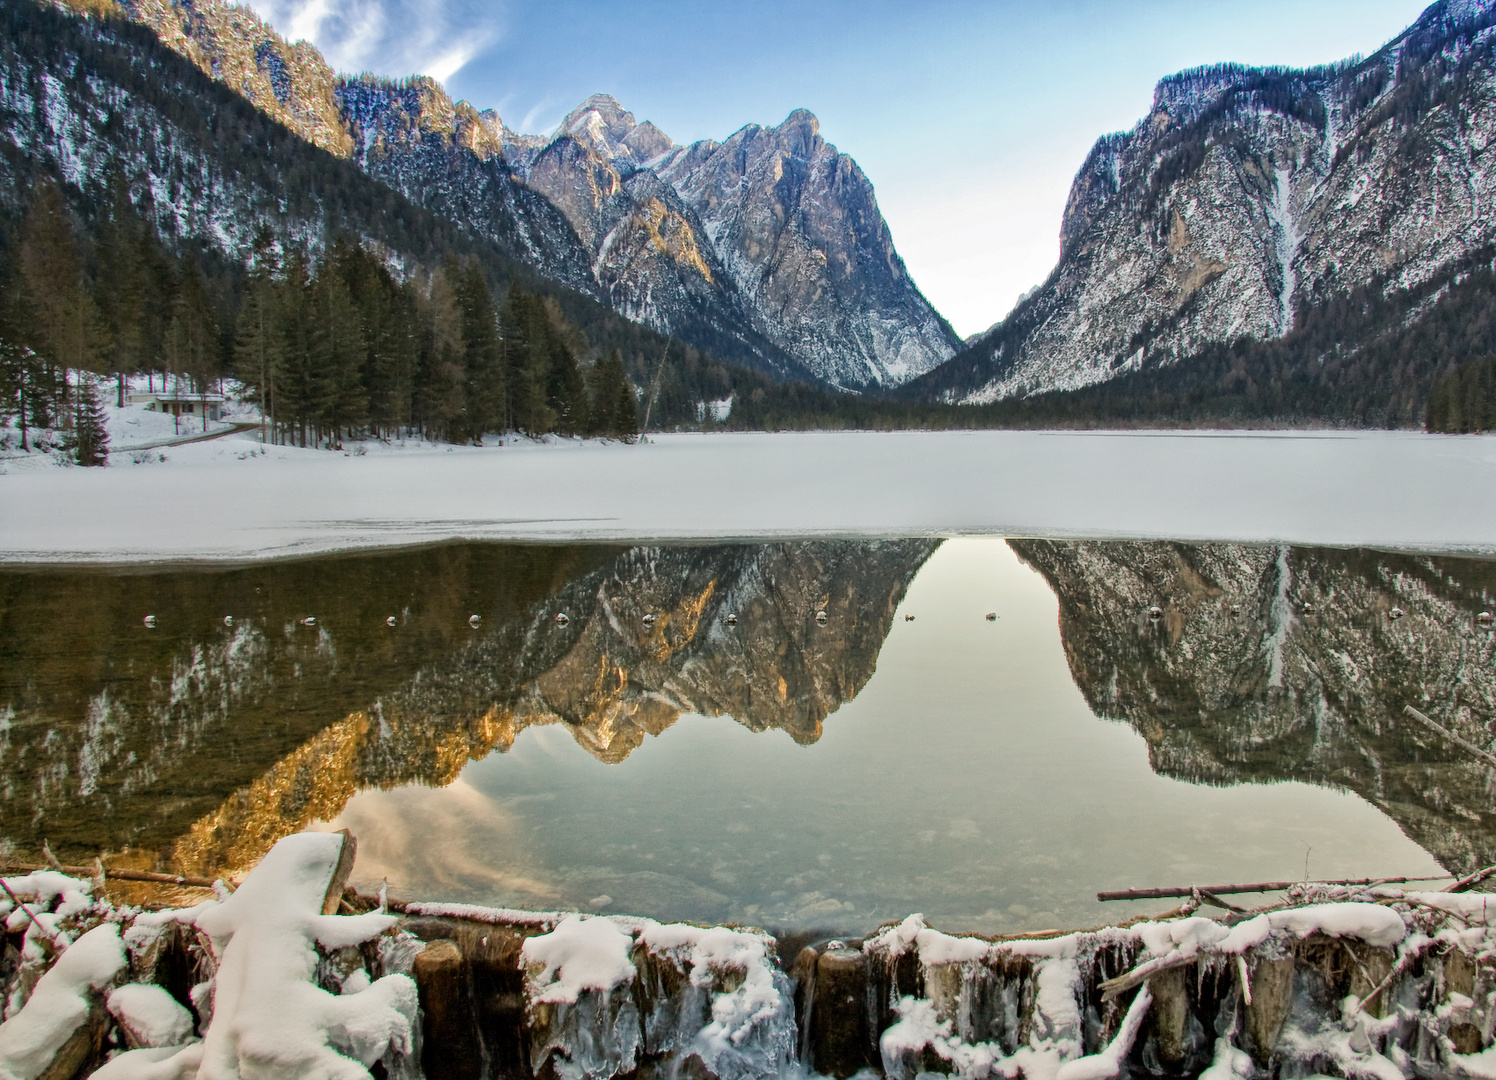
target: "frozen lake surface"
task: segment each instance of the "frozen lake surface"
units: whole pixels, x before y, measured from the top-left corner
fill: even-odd
[[[917,910],[948,930],[1002,931],[1095,924],[1173,905],[1099,905],[1098,889],[1329,877],[1436,875],[1496,863],[1496,827],[1485,769],[1397,718],[1410,701],[1483,743],[1496,696],[1492,633],[1478,617],[1496,593],[1496,564],[1483,559],[1228,543],[913,538],[619,547],[472,543],[221,567],[0,570],[0,841],[28,854],[46,837],[67,862],[111,852],[135,864],[210,874],[245,870],[279,837],[306,827],[350,827],[360,839],[358,883],[408,897],[551,909],[566,908],[854,934]]]
[[[1202,539],[1478,551],[1496,550],[1496,439],[1391,432],[1215,433],[944,432],[660,435],[640,445],[569,442],[468,448],[370,448],[364,456],[274,447],[262,454],[247,436],[172,448],[140,465],[119,454],[110,469],[69,469],[12,460],[0,479],[0,560],[45,562],[248,558],[460,538],[558,541],[990,534],[1020,536]]]

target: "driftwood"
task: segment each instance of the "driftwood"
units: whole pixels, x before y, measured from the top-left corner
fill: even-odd
[[[1198,894],[1202,898],[1214,899],[1223,894],[1258,893],[1283,891],[1293,887],[1310,883],[1300,880],[1227,885],[1190,886],[1133,889],[1097,893],[1097,900],[1104,901],[1190,897]],[[1386,877],[1382,878],[1344,879],[1311,883],[1333,886],[1349,886],[1395,884],[1438,879],[1434,878]]]
[[[217,879],[185,875],[176,875],[125,868],[103,867],[103,874],[106,880],[114,880],[166,884],[209,889],[214,888]],[[13,871],[29,872],[41,870],[52,870],[83,879],[95,879],[98,875],[98,867],[68,866],[60,864],[38,864],[7,860],[0,864],[0,871]]]
[[[1402,710],[1406,714],[1489,767],[1496,769],[1496,757],[1439,724],[1420,711],[1409,705]]]
[[[1496,874],[1496,866],[1489,866],[1460,879],[1443,890],[1450,893],[1458,893],[1465,892]]]
[[[43,929],[43,924],[39,922],[34,912],[22,901],[16,895],[4,880],[0,877],[0,886],[11,900],[29,920],[31,924],[39,929]]]

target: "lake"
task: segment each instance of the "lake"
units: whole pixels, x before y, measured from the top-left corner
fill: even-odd
[[[754,924],[785,932],[859,933],[917,910],[943,929],[993,933],[1099,924],[1175,903],[1099,904],[1098,889],[1318,878],[1448,875],[1496,862],[1489,771],[1399,715],[1411,703],[1484,746],[1496,696],[1492,633],[1480,618],[1496,588],[1496,562],[1350,549],[1207,543],[920,538],[642,546],[462,543],[221,567],[0,569],[0,837],[16,857],[33,857],[44,837],[65,862],[105,860],[204,874],[243,872],[280,836],[306,827],[351,829],[360,840],[356,884],[408,898]]]

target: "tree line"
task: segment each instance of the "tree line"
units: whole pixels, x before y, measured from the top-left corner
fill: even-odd
[[[104,464],[108,445],[100,396],[111,379],[117,404],[124,404],[127,376],[143,373],[188,394],[205,395],[231,376],[262,409],[267,440],[304,446],[340,446],[348,438],[412,436],[480,444],[486,435],[507,431],[632,438],[638,434],[638,403],[618,348],[588,363],[589,344],[555,299],[513,285],[498,300],[477,260],[448,257],[440,267],[398,275],[376,249],[360,243],[337,240],[317,255],[262,226],[242,266],[189,247],[172,250],[133,203],[124,174],[115,172],[96,218],[80,227],[57,183],[41,182],[0,252],[0,421],[18,421],[22,449],[31,449],[37,428],[62,433],[64,446],[83,464]]]
[[[634,438],[638,432],[637,401],[617,349],[593,365],[579,362],[588,345],[554,299],[511,287],[498,304],[479,265],[450,258],[433,271],[398,277],[373,248],[337,240],[315,261],[305,250],[280,244],[267,228],[256,236],[247,284],[235,327],[232,369],[267,418],[269,440],[305,446],[341,446],[345,439],[369,436],[385,439],[414,435],[437,441],[482,443],[486,435],[507,432]]]

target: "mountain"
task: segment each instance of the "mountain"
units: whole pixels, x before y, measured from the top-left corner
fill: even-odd
[[[721,357],[772,373],[855,390],[898,385],[952,357],[960,342],[911,281],[878,209],[871,185],[852,160],[821,139],[814,116],[799,110],[777,128],[746,127],[722,144],[707,141],[680,148],[650,123],[639,123],[609,96],[590,97],[549,137],[521,136],[505,128],[497,115],[454,100],[431,78],[340,77],[305,41],[290,45],[250,11],[216,0],[99,0],[154,30],[162,41],[317,147],[350,160],[406,197],[500,247],[546,276],[602,300],[619,313]]]
[[[709,140],[679,147],[650,122],[640,123],[608,95],[595,95],[569,114],[551,139],[508,144],[516,170],[566,212],[579,234],[597,250],[596,270],[615,307],[665,329],[691,289],[706,291],[723,311],[741,319],[825,384],[855,389],[897,385],[933,368],[954,353],[958,339],[910,280],[876,204],[872,187],[854,161],[821,138],[816,117],[798,109],[777,127],[746,126],[721,144]],[[687,272],[664,273],[657,265],[666,261]]]
[[[1095,714],[1129,724],[1146,740],[1154,771],[1194,783],[1229,784],[1294,780],[1352,790],[1386,813],[1447,869],[1462,874],[1496,862],[1496,814],[1491,810],[1489,770],[1401,715],[1410,703],[1479,745],[1490,745],[1496,706],[1496,639],[1479,618],[1496,593],[1496,579],[1489,561],[1357,551],[1222,544],[1014,541],[1011,546],[1056,590],[1063,646],[1075,681]]]
[[[1074,180],[1062,223],[1060,263],[1043,285],[949,363],[911,386],[909,393],[939,400],[978,403],[1076,388],[1191,365],[1233,343],[1283,340],[1286,345],[1264,361],[1243,350],[1212,368],[1225,380],[1235,368],[1242,384],[1301,376],[1313,384],[1319,367],[1355,366],[1358,350],[1433,315],[1444,292],[1491,258],[1496,222],[1491,213],[1488,150],[1496,133],[1496,15],[1490,0],[1443,0],[1374,56],[1306,70],[1225,65],[1188,71],[1158,83],[1152,109],[1131,131],[1100,138]],[[1401,310],[1352,332],[1295,340],[1294,331],[1315,320],[1347,325],[1388,299]],[[1386,364],[1380,377],[1395,377],[1395,364]]]
[[[279,119],[198,68],[200,62],[227,74],[240,72],[245,58],[229,48],[193,58],[164,47],[153,29],[107,15],[81,18],[50,6],[7,0],[0,5],[5,32],[0,41],[0,216],[14,223],[38,182],[57,179],[86,233],[107,208],[112,175],[123,180],[136,207],[171,246],[192,250],[240,272],[258,226],[268,225],[277,237],[309,244],[314,253],[335,237],[356,237],[408,271],[435,268],[447,257],[475,257],[495,283],[514,282],[555,295],[573,317],[598,326],[598,315],[628,328],[625,336],[641,331],[588,301],[588,262],[561,214],[544,198],[504,173],[493,173],[492,226],[484,235],[420,206],[339,154],[348,132],[331,123],[328,102],[307,87],[332,88],[315,56],[300,46],[280,54],[260,51],[268,92],[280,87]],[[228,8],[234,16],[217,35],[194,40],[250,46],[229,31],[257,25],[251,16]],[[303,65],[302,82],[276,74],[293,62]],[[453,118],[450,137],[468,137],[468,127]],[[534,267],[541,261],[550,269],[543,277]],[[652,351],[660,345],[646,332]]]

